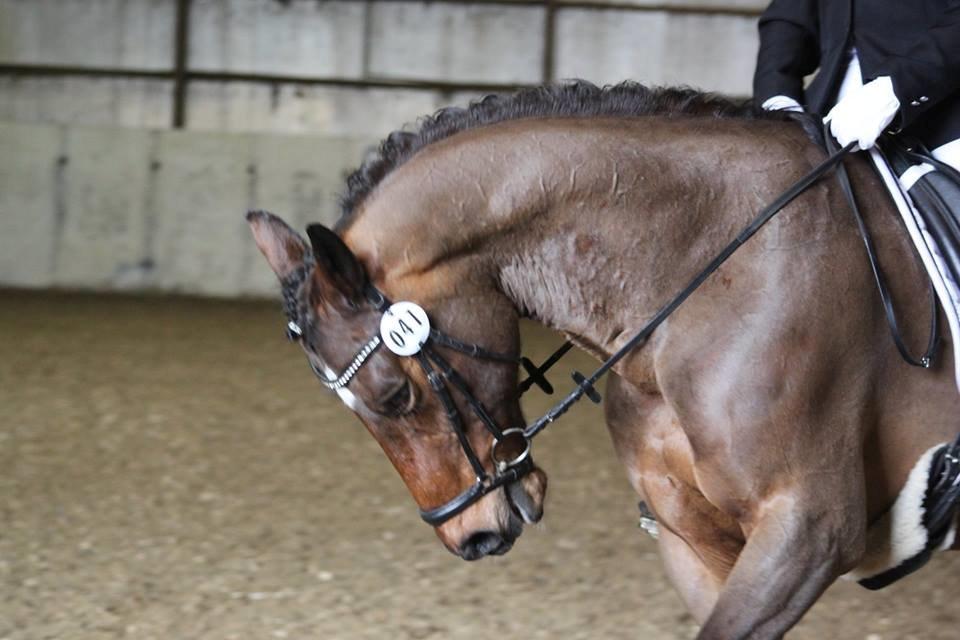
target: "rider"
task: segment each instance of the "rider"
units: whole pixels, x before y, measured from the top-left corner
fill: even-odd
[[[754,81],[755,99],[766,109],[804,109],[829,118],[831,132],[843,146],[857,140],[861,149],[870,149],[883,131],[905,132],[921,140],[936,158],[960,171],[960,1],[948,0],[773,0],[759,21],[760,45]],[[804,76],[821,70],[805,90]]]
[[[937,213],[951,230],[960,227],[960,154],[960,0],[773,0],[759,21],[760,44],[754,80],[755,101],[767,110],[806,110],[826,119],[831,133],[843,147],[855,140],[861,150],[866,150],[891,193],[942,304],[956,344],[960,341],[960,232],[931,234],[931,227],[900,192],[907,191],[918,208],[922,202],[937,202]],[[937,173],[929,162],[910,166],[897,179],[883,158],[873,147],[884,131],[919,140],[945,166]],[[955,358],[955,376],[960,390],[960,358]],[[804,78],[818,69],[817,74],[805,88]],[[931,197],[928,190],[938,185],[940,189]]]

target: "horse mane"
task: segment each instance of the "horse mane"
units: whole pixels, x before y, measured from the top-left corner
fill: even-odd
[[[358,206],[390,172],[401,165],[426,146],[463,131],[507,121],[528,118],[561,117],[629,117],[658,115],[673,116],[779,120],[800,119],[810,135],[816,139],[815,127],[810,126],[809,118],[786,112],[769,112],[758,108],[751,99],[736,99],[687,87],[651,87],[632,81],[600,87],[582,79],[521,89],[510,94],[491,94],[469,104],[466,108],[448,107],[418,120],[415,128],[391,132],[346,179],[346,190],[340,197],[341,216],[335,227],[340,231],[347,226]]]

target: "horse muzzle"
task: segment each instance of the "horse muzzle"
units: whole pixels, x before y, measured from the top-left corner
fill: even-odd
[[[503,555],[511,549],[516,538],[493,531],[481,531],[473,534],[463,543],[457,553],[461,558],[467,561],[473,561],[488,556]]]

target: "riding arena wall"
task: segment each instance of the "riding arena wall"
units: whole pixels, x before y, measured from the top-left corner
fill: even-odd
[[[360,162],[366,148],[390,131],[444,106],[462,103],[491,92],[579,76],[601,85],[630,78],[650,84],[684,84],[740,96],[748,95],[756,47],[756,20],[765,0],[553,0],[371,1],[249,0],[0,0],[0,143],[6,152],[0,156],[0,286],[173,291],[220,296],[273,295],[276,288],[268,271],[261,269],[241,220],[246,208],[272,209],[299,224],[333,221],[343,173]]]

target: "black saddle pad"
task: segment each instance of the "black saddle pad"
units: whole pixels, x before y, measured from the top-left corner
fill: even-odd
[[[884,136],[880,142],[881,151],[897,177],[915,165],[926,164],[933,168],[915,181],[908,192],[930,235],[937,244],[950,276],[954,282],[960,283],[960,172],[932,157],[921,143],[894,136]]]

